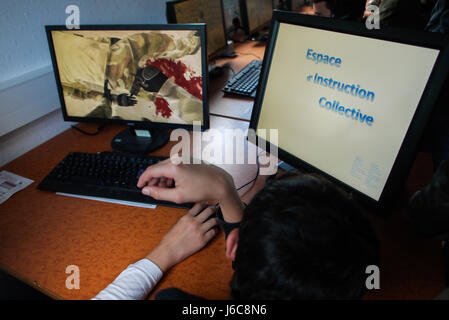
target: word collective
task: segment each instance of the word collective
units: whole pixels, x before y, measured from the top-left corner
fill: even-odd
[[[321,97],[319,100],[319,106],[328,110],[334,112],[339,115],[344,116],[350,119],[364,123],[370,127],[374,123],[374,119],[372,116],[368,116],[360,111],[360,109],[350,108],[340,105],[340,102],[335,100],[333,102],[329,101],[326,97]]]

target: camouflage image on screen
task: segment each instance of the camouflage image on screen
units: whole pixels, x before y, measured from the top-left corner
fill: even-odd
[[[194,120],[203,123],[203,92],[201,40],[198,32],[194,30],[67,30],[51,32],[59,76],[67,115],[71,117],[81,117],[115,119],[134,121],[148,121],[181,124],[192,124]]]

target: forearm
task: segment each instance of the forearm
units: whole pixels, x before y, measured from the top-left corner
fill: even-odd
[[[162,277],[163,273],[155,264],[147,259],[143,259],[131,265],[125,270],[110,284],[91,300],[139,300],[143,299],[147,296]]]
[[[160,244],[146,256],[146,260],[147,259],[151,261],[160,268],[161,271],[165,273],[173,266],[182,261],[182,257],[178,254],[176,254],[176,250],[174,250],[168,246],[164,246]]]
[[[220,190],[218,199],[222,214],[225,221],[231,223],[236,223],[241,221],[243,215],[244,207],[245,207],[236,189],[234,184],[233,179],[229,174],[223,171],[223,175],[220,182]]]
[[[229,191],[219,202],[223,217],[226,222],[233,223],[240,222],[243,216],[243,212],[245,207],[237,192],[234,187],[234,189]]]

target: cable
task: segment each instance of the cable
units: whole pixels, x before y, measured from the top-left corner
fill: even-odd
[[[265,151],[263,151],[258,154],[257,155],[256,161],[257,163],[257,171],[255,177],[251,180],[238,188],[235,190],[239,191],[253,182],[258,178],[260,171],[260,167],[259,156]]]
[[[97,131],[92,133],[90,132],[85,131],[79,128],[74,125],[71,125],[71,127],[84,134],[92,136],[99,134],[104,128],[104,126],[103,125],[99,125]]]

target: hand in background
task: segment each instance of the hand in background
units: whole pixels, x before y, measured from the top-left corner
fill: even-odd
[[[119,106],[133,106],[137,104],[137,99],[133,96],[125,94],[121,94],[117,96],[114,96],[114,100],[116,101]]]
[[[167,233],[156,248],[149,253],[146,258],[156,264],[164,273],[173,266],[202,249],[216,234],[215,227],[219,224],[215,218],[207,220],[217,209],[213,207],[209,207],[205,204],[196,204],[193,208],[176,223]]]

